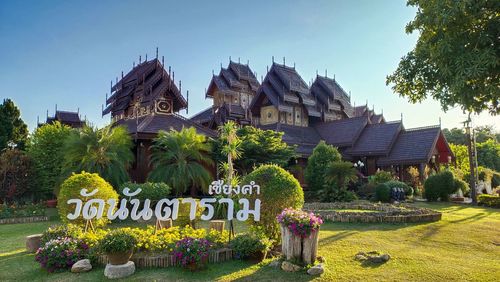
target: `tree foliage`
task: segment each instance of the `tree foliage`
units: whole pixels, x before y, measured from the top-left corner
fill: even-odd
[[[492,140],[487,141],[482,143],[478,143],[476,147],[477,153],[478,165],[486,167],[492,169],[496,171],[500,171],[500,143],[496,142]]]
[[[28,134],[27,126],[21,118],[19,110],[11,99],[4,99],[3,103],[0,106],[0,151],[6,148],[11,142],[17,149],[24,149]]]
[[[211,147],[204,135],[197,134],[195,128],[184,128],[180,131],[173,130],[169,131],[159,131],[158,136],[153,142],[151,162],[153,169],[150,173],[149,180],[159,182],[165,182],[171,187],[176,195],[180,195],[186,192],[189,187],[192,196],[196,196],[197,192],[197,188],[207,188],[212,178],[208,169],[214,164],[210,156]]]
[[[238,184],[232,180],[234,180],[235,172],[233,162],[241,157],[242,154],[241,149],[241,141],[237,134],[237,124],[233,121],[229,121],[223,125],[219,126],[219,137],[222,144],[221,153],[227,156],[227,162],[223,162],[221,167],[225,178],[227,183],[234,185]]]
[[[133,143],[126,129],[122,126],[114,127],[109,126],[99,129],[86,126],[70,135],[65,143],[65,160],[64,164],[66,175],[69,175],[72,171],[77,173],[84,171],[98,174],[107,181],[117,188],[129,179],[127,169],[135,157],[132,152]]]
[[[320,142],[314,149],[311,155],[308,159],[307,166],[305,172],[305,180],[308,186],[308,189],[315,191],[321,191],[325,186],[328,167],[331,163],[336,162],[341,160],[341,156],[337,149],[334,147],[325,143],[324,141],[320,141]]]
[[[496,133],[492,125],[486,125],[484,126],[479,126],[474,128],[475,137],[476,143],[482,143],[491,140],[496,142],[500,141],[498,137],[500,133]],[[446,139],[450,143],[463,145],[467,145],[466,136],[464,130],[459,128],[455,128],[449,129],[443,129],[443,133]]]
[[[50,124],[46,124],[36,129],[29,139],[27,150],[28,154],[32,158],[36,175],[36,180],[37,190],[43,198],[51,197],[55,192],[62,181],[63,168],[65,152],[62,149],[66,141],[72,132],[71,128],[56,121],[55,123]]]
[[[235,168],[242,174],[246,174],[250,172],[255,168],[263,164],[275,164],[285,168],[291,159],[295,157],[296,155],[294,147],[290,146],[282,140],[283,133],[270,130],[264,130],[250,126],[245,126],[237,130],[237,135],[242,144],[238,145],[242,155],[234,161]],[[224,162],[227,158],[227,154],[223,152],[224,140],[220,138],[214,141],[213,149],[214,159],[218,162]]]
[[[32,169],[32,162],[28,155],[24,152],[17,149],[7,149],[0,153],[0,202],[7,203],[20,201],[29,194],[27,193],[32,191],[32,182],[33,178]]]
[[[335,161],[328,164],[325,174],[325,185],[321,191],[322,199],[325,201],[351,201],[355,199],[354,193],[350,191],[347,191],[347,185],[352,182],[354,182],[358,179],[357,174],[357,170],[353,166],[352,162],[339,161]]]
[[[500,74],[499,45],[498,41],[500,21],[499,5],[498,1],[486,0],[473,1],[463,0],[441,0],[437,1],[417,0],[408,0],[407,4],[418,8],[416,16],[406,27],[406,33],[418,32],[419,36],[415,48],[403,57],[394,73],[388,76],[386,83],[392,85],[392,89],[401,96],[408,98],[412,103],[421,102],[429,96],[439,101],[444,111],[458,104],[464,111],[479,113],[484,110],[488,110],[493,114],[498,114],[500,110]]]

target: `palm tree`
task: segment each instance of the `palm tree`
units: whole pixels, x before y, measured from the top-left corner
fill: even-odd
[[[333,186],[344,191],[349,183],[357,180],[357,170],[353,167],[352,163],[343,161],[339,161],[337,162],[333,162],[328,165],[326,174],[325,179],[328,183],[333,184]]]
[[[208,187],[211,180],[211,176],[208,168],[214,164],[210,156],[210,145],[204,135],[197,134],[195,128],[191,127],[189,128],[184,128],[180,131],[172,130],[168,132],[164,131],[159,131],[158,136],[154,141],[152,148],[151,162],[153,169],[149,175],[149,180],[154,181],[167,183],[174,189],[177,195],[185,193],[189,187],[191,196],[196,196],[197,192],[196,187]]]
[[[133,143],[125,127],[120,126],[116,127],[107,126],[103,128],[99,129],[93,127],[85,126],[79,131],[70,135],[65,143],[65,162],[66,172],[79,172],[84,171],[98,174],[107,181],[117,188],[123,183],[129,180],[127,169],[134,159],[132,151]]]
[[[227,155],[227,163],[223,163],[221,166],[222,170],[225,171],[225,177],[228,184],[234,184],[233,180],[235,176],[233,161],[239,159],[241,156],[241,151],[240,149],[241,145],[241,141],[237,135],[237,124],[233,121],[229,121],[219,127],[220,137],[223,143],[222,152],[223,154]]]

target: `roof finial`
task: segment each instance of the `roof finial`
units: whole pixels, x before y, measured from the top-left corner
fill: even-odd
[[[266,73],[269,72],[269,68],[267,64],[266,69]]]
[[[49,116],[48,112],[49,114],[49,110],[47,108],[46,114],[47,120]]]
[[[156,47],[156,59],[158,59],[158,47]]]
[[[285,66],[286,65],[285,56],[283,58],[283,65]]]
[[[272,61],[274,64],[274,56],[272,56]]]
[[[264,79],[263,80],[263,75],[261,75],[261,83],[262,83]]]
[[[142,62],[142,58],[140,54],[139,56],[139,64],[143,63]]]
[[[403,113],[401,111],[401,122],[403,122]]]
[[[372,109],[375,114],[375,108],[373,103],[372,105]]]
[[[187,90],[187,103],[186,110],[186,114],[188,114],[189,100],[189,90]]]
[[[238,64],[240,64],[240,57],[238,57]]]
[[[162,67],[164,67],[164,56],[162,56]]]
[[[112,93],[112,89],[113,85],[112,79],[110,82],[110,93]]]
[[[381,110],[381,115],[383,115],[383,107]]]
[[[327,69],[325,69],[325,77],[327,77]]]
[[[135,61],[133,61],[133,68],[135,68]]]
[[[147,60],[147,54],[146,52],[145,58],[145,62],[147,62],[148,58]]]
[[[179,91],[182,96],[182,83],[180,79],[179,81]]]
[[[439,125],[441,128],[441,117],[439,117]]]
[[[106,102],[108,99],[108,93],[106,93]]]
[[[118,77],[116,77],[115,80],[116,81],[115,84],[119,83],[118,82]]]
[[[40,125],[39,118],[38,114],[37,117],[37,125]]]
[[[333,79],[335,82],[335,75],[334,73]]]
[[[249,66],[249,60],[247,58],[247,66]]]
[[[212,69],[212,76],[214,76],[214,69]]]
[[[295,70],[295,66],[296,66],[294,61],[293,63],[293,67]]]
[[[57,115],[57,104],[55,104],[55,112]]]
[[[318,76],[318,70],[316,70],[316,76]]]
[[[231,62],[231,56],[229,56],[229,62]]]
[[[123,79],[124,74],[122,70],[121,73],[121,78]]]
[[[367,108],[368,103],[368,99],[366,99],[366,103],[365,105]]]

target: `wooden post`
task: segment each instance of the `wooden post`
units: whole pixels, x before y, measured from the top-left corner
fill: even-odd
[[[211,220],[209,224],[209,230],[214,229],[218,231],[219,232],[223,232],[225,228],[225,221],[221,220]]]
[[[157,219],[155,226],[155,232],[162,229],[167,229],[173,226],[173,224],[172,219],[167,219],[169,220],[164,221]]]

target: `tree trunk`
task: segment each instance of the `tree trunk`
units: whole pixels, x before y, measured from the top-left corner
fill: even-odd
[[[281,225],[282,243],[282,253],[286,258],[288,260],[297,259],[306,264],[311,264],[316,260],[317,254],[318,241],[319,229],[315,232],[311,234],[309,238],[302,238],[293,234],[286,226]]]

